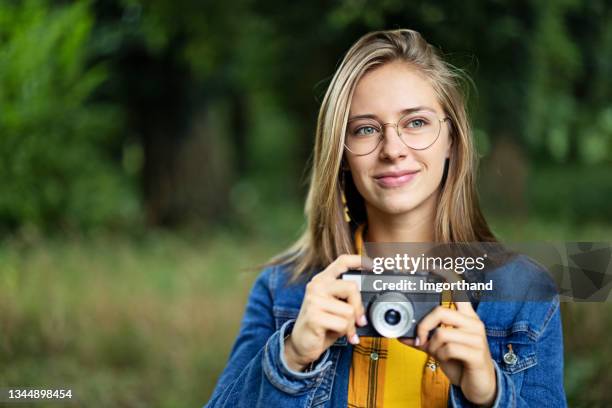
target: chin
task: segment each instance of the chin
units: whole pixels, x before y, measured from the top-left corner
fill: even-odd
[[[403,198],[405,199],[397,198],[393,199],[395,200],[379,203],[381,204],[377,205],[378,210],[384,213],[395,215],[403,214],[411,211],[418,206],[418,202],[414,202],[414,200],[409,198]]]

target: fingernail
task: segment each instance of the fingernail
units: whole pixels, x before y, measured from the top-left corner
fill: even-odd
[[[361,326],[366,326],[367,324],[367,320],[365,315],[363,315],[359,318],[358,323]]]
[[[414,345],[418,347],[419,345],[420,347],[420,339],[418,336],[415,338]]]
[[[359,337],[357,334],[354,334],[350,339],[351,344],[357,345],[360,342]]]

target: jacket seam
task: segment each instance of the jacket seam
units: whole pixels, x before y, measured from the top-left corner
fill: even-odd
[[[540,336],[544,333],[550,321],[556,312],[559,307],[559,300],[558,296],[555,296],[551,305],[548,310],[541,328],[540,329]]]
[[[331,380],[329,385],[329,389],[324,395],[319,398],[315,399],[316,391],[313,395],[313,399],[311,402],[311,406],[317,406],[322,404],[330,400],[333,392],[333,387],[339,359],[339,351],[332,356],[333,362],[330,366],[334,368],[329,370],[329,373],[325,373],[320,383],[318,384],[317,389],[322,385],[325,380],[325,375],[330,376]]]
[[[268,278],[268,288],[272,302],[272,306],[274,305],[275,301],[275,297],[276,287],[275,282],[277,273],[278,265],[273,265]]]

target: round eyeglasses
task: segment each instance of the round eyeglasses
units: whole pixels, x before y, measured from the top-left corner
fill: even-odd
[[[349,120],[347,124],[345,142],[344,144],[347,150],[356,155],[361,156],[372,153],[377,148],[384,137],[384,127],[389,125],[394,127],[398,136],[407,147],[416,150],[423,150],[428,148],[435,143],[440,134],[442,123],[449,119],[446,117],[439,119],[435,112],[427,111],[418,111],[408,113],[401,117],[397,123],[383,123],[371,118],[357,118]]]

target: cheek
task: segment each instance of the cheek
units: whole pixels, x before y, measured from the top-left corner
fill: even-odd
[[[446,158],[446,156],[442,154],[437,154],[427,157],[424,161],[428,171],[435,173],[442,171]]]
[[[436,156],[429,158],[426,163],[426,173],[425,171],[426,181],[425,179],[426,184],[434,188],[438,186],[441,182],[443,176],[446,158],[444,155],[436,155]]]
[[[354,157],[346,161],[348,162],[349,168],[354,180],[360,179],[366,177],[370,168],[371,168],[376,164],[369,160],[369,157],[365,156],[366,157]]]
[[[437,175],[443,173],[446,160],[449,155],[450,149],[449,139],[446,136],[439,145],[435,146],[435,149],[427,150],[422,152],[418,160],[422,162],[427,171],[428,172]]]
[[[349,164],[350,174],[354,185],[358,193],[363,197],[369,196],[368,192],[373,188],[370,184],[371,180],[369,170],[374,164],[368,162],[365,157],[360,157],[352,160],[348,162]]]

